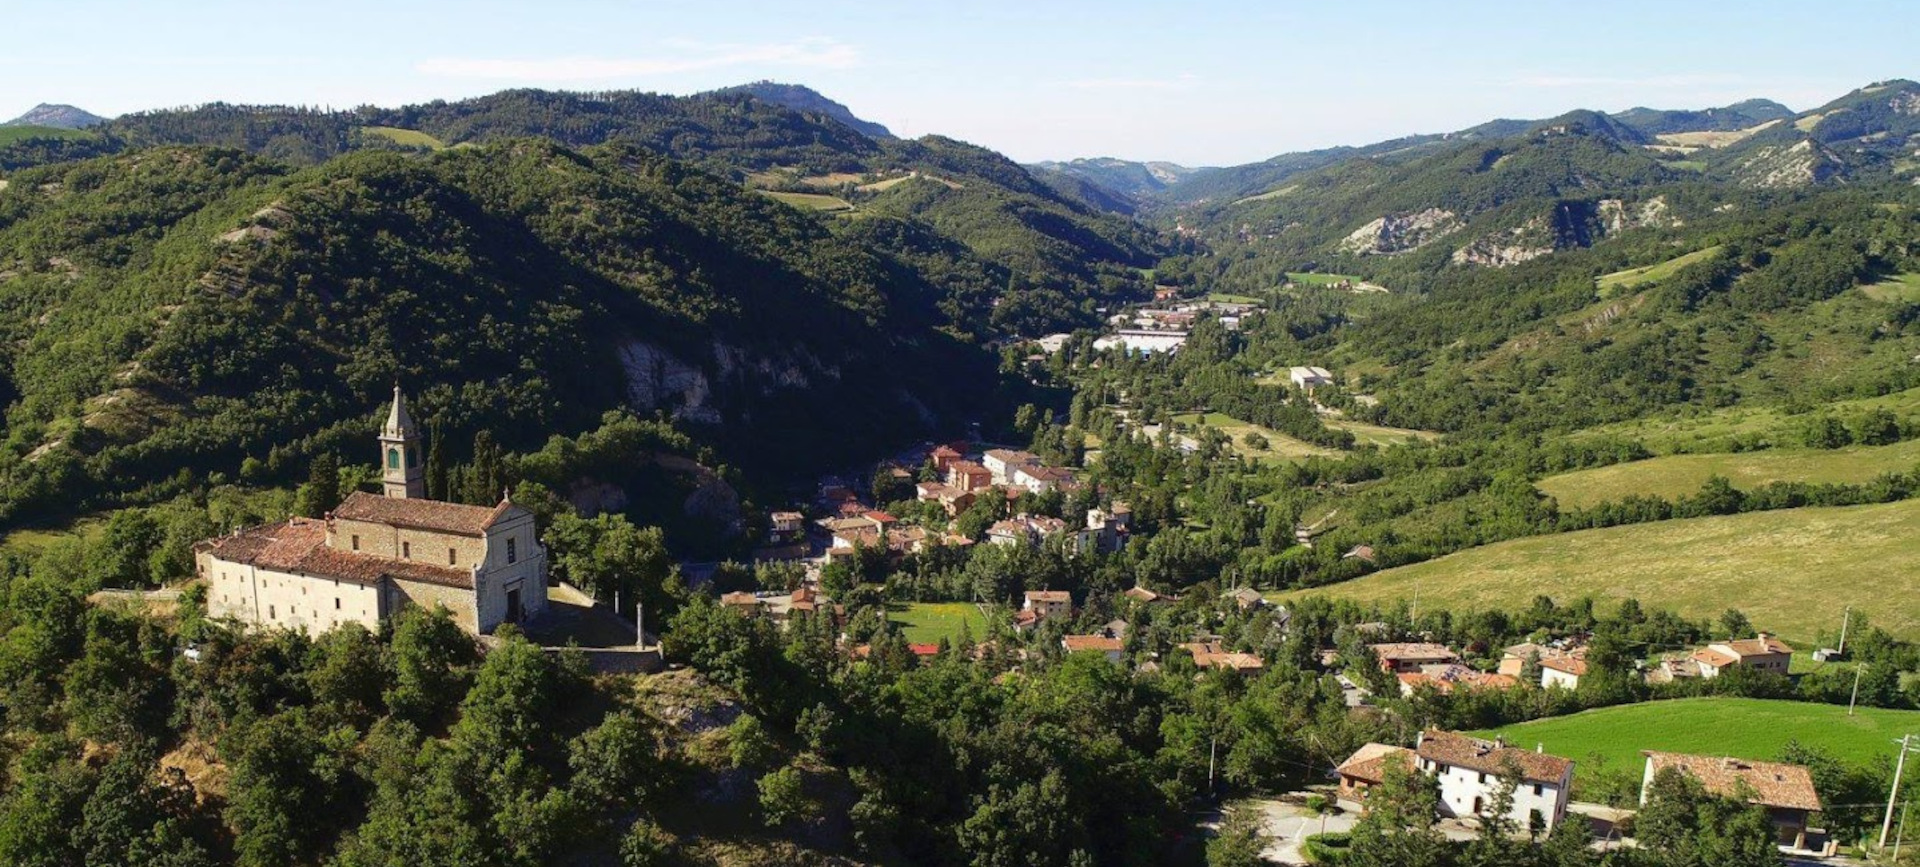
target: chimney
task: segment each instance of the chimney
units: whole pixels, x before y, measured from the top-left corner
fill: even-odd
[[[1544,754],[1544,742],[1537,742],[1536,747],[1536,754]]]

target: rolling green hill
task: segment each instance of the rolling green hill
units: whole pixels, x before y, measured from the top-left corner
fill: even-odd
[[[1633,495],[1657,497],[1671,501],[1696,494],[1713,475],[1727,478],[1736,489],[1749,490],[1775,481],[1844,484],[1860,484],[1888,472],[1910,472],[1920,465],[1920,439],[1887,446],[1859,446],[1830,450],[1780,449],[1741,453],[1673,455],[1556,475],[1539,481],[1541,491],[1555,498],[1562,508],[1585,508]]]
[[[1695,698],[1617,706],[1519,724],[1479,733],[1482,737],[1500,736],[1523,746],[1542,745],[1547,752],[1583,762],[1597,753],[1609,771],[1626,771],[1637,776],[1644,765],[1642,749],[1768,761],[1778,760],[1788,740],[1827,751],[1842,761],[1865,766],[1892,756],[1891,742],[1920,726],[1920,712],[1862,708],[1850,716],[1845,706],[1742,698]]]
[[[1689,617],[1710,618],[1731,607],[1744,610],[1758,627],[1801,639],[1833,627],[1845,605],[1869,614],[1875,624],[1905,638],[1920,637],[1920,597],[1911,592],[1912,575],[1920,566],[1920,539],[1910,530],[1920,518],[1920,500],[1892,504],[1822,509],[1806,508],[1651,523],[1519,539],[1476,548],[1410,566],[1386,570],[1344,583],[1303,592],[1368,602],[1419,599],[1420,606],[1518,609],[1541,593],[1565,601],[1589,595],[1606,602],[1636,597],[1643,605],[1673,609]]]

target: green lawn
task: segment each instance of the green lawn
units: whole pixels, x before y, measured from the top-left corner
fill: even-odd
[[[1707,259],[1719,253],[1721,247],[1716,245],[1671,259],[1654,265],[1624,270],[1601,276],[1596,280],[1596,287],[1604,295],[1614,290],[1654,283],[1667,278],[1684,266]]]
[[[1354,434],[1357,444],[1370,444],[1384,446],[1422,441],[1433,441],[1439,439],[1441,435],[1431,431],[1380,426],[1346,419],[1330,418],[1322,418],[1323,423],[1330,428],[1348,431]]]
[[[1725,477],[1737,488],[1745,491],[1776,481],[1823,483],[1863,483],[1885,472],[1908,472],[1920,463],[1920,439],[1884,446],[1857,446],[1831,450],[1780,449],[1741,453],[1672,455],[1561,474],[1541,480],[1537,486],[1566,508],[1584,508],[1636,494],[1674,500],[1697,493],[1713,474]]]
[[[1920,301],[1920,273],[1909,272],[1896,275],[1880,281],[1860,287],[1861,293],[1875,300],[1886,302],[1911,302]]]
[[[386,139],[402,146],[427,148],[437,150],[446,148],[446,144],[437,138],[425,132],[397,127],[375,126],[368,126],[361,129],[366,134]]]
[[[1733,437],[1760,435],[1777,443],[1790,441],[1812,415],[1793,415],[1776,406],[1734,406],[1708,412],[1684,416],[1652,417],[1591,428],[1571,434],[1573,438],[1600,437],[1618,437],[1638,440],[1656,454],[1729,451]],[[1857,417],[1870,410],[1884,408],[1904,420],[1920,419],[1920,388],[1875,397],[1835,401],[1821,406],[1818,411],[1844,419]]]
[[[1527,749],[1542,744],[1547,752],[1581,762],[1598,753],[1609,771],[1627,770],[1637,776],[1643,766],[1642,749],[1768,761],[1777,759],[1789,739],[1826,750],[1847,763],[1864,764],[1896,753],[1890,741],[1920,728],[1920,712],[1861,708],[1850,718],[1844,706],[1785,701],[1717,697],[1673,700],[1612,707],[1514,725],[1478,734],[1489,737],[1496,733]]]
[[[1207,413],[1204,417],[1193,413],[1174,415],[1174,421],[1191,429],[1204,425],[1216,428],[1229,437],[1233,451],[1250,459],[1268,461],[1290,461],[1313,456],[1329,456],[1341,454],[1336,450],[1317,446],[1279,432],[1245,422],[1221,413]],[[1264,450],[1252,449],[1242,441],[1247,432],[1257,432],[1268,440],[1269,446]]]
[[[985,616],[977,606],[971,603],[910,603],[889,605],[889,621],[900,625],[907,641],[914,643],[938,643],[942,637],[957,642],[964,626],[975,641],[983,639],[987,633]]]
[[[1920,500],[1836,508],[1808,508],[1659,522],[1518,539],[1472,549],[1421,563],[1382,571],[1347,582],[1288,595],[1321,594],[1367,602],[1419,598],[1421,606],[1515,610],[1543,592],[1563,602],[1588,595],[1602,601],[1636,598],[1645,606],[1667,608],[1696,619],[1714,618],[1729,607],[1742,609],[1756,625],[1804,643],[1823,630],[1837,630],[1844,605],[1869,616],[1874,624],[1906,639],[1920,638],[1920,593],[1914,593],[1913,576],[1920,567]]]
[[[0,146],[11,144],[22,140],[41,138],[70,139],[83,139],[95,137],[93,133],[83,130],[77,130],[54,127],[27,125],[19,126],[0,126]]]
[[[766,191],[762,191],[764,195],[798,208],[830,212],[852,211],[853,207],[849,202],[837,196],[821,194]]]

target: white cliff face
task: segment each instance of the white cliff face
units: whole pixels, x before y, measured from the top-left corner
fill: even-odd
[[[1825,179],[1839,170],[1839,164],[1826,149],[1807,139],[1788,147],[1769,146],[1759,149],[1736,167],[1736,173],[1743,184],[1764,188],[1785,188],[1809,186]]]
[[[1384,216],[1365,224],[1340,242],[1340,248],[1344,251],[1361,255],[1389,255],[1411,251],[1460,229],[1461,223],[1453,212],[1435,208],[1428,208],[1421,211],[1405,214]]]
[[[842,369],[803,352],[788,359],[754,355],[737,346],[718,341],[710,344],[712,377],[707,371],[656,345],[636,338],[620,345],[616,351],[626,383],[627,399],[632,406],[643,411],[669,409],[676,418],[713,425],[722,421],[720,409],[714,402],[714,382],[752,381],[763,395],[779,389],[807,389],[819,379],[839,380]]]

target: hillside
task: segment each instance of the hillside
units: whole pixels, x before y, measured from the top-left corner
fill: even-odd
[[[911,228],[882,245],[873,233],[844,232],[710,175],[623,146],[574,151],[547,142],[511,141],[418,157],[364,152],[298,171],[232,151],[170,148],[22,172],[0,195],[0,288],[8,425],[0,515],[11,519],[57,503],[67,509],[144,490],[177,472],[293,474],[313,447],[343,442],[367,425],[368,398],[403,380],[426,418],[444,418],[458,443],[485,429],[510,446],[535,447],[550,434],[591,428],[604,410],[622,406],[679,416],[730,461],[771,472],[796,473],[990,411],[991,359],[956,337],[977,328],[961,276],[991,273],[963,250],[914,241]],[[820,406],[833,406],[835,426],[816,425]]]
[[[41,103],[18,117],[0,124],[0,126],[34,126],[67,129],[84,129],[104,123],[107,119],[71,105]]]
[[[714,95],[746,94],[767,102],[775,103],[796,111],[823,115],[854,130],[867,137],[877,139],[890,139],[895,137],[884,125],[859,118],[846,106],[802,85],[762,81],[711,91]]]
[[[1869,766],[1889,753],[1888,740],[1896,740],[1920,724],[1920,713],[1863,707],[1850,715],[1844,706],[1742,698],[1698,698],[1653,702],[1592,710],[1567,716],[1516,724],[1480,734],[1487,737],[1501,736],[1516,744],[1542,745],[1547,752],[1584,762],[1597,754],[1608,771],[1626,771],[1638,777],[1645,763],[1639,751],[1652,750],[1741,758],[1758,761],[1778,761],[1789,740],[1825,751],[1845,762]]]
[[[1920,602],[1908,590],[1911,575],[1920,565],[1920,544],[1908,530],[1920,516],[1920,501],[1826,509],[1807,508],[1652,523],[1527,538],[1480,547],[1414,565],[1381,571],[1346,583],[1303,592],[1365,602],[1387,603],[1419,597],[1421,607],[1518,610],[1542,593],[1564,603],[1587,595],[1608,603],[1634,597],[1650,608],[1668,608],[1691,618],[1713,618],[1731,606],[1741,609],[1757,624],[1802,641],[1834,628],[1845,605],[1867,614],[1875,624],[1903,638],[1920,636]]]
[[[1780,449],[1730,454],[1695,454],[1666,456],[1551,476],[1538,482],[1542,492],[1555,498],[1562,509],[1586,508],[1632,496],[1656,497],[1672,501],[1697,494],[1712,477],[1726,478],[1737,490],[1748,491],[1773,482],[1796,482],[1816,484],[1862,484],[1886,473],[1905,473],[1920,465],[1920,439],[1891,445],[1850,447],[1830,450]]]

